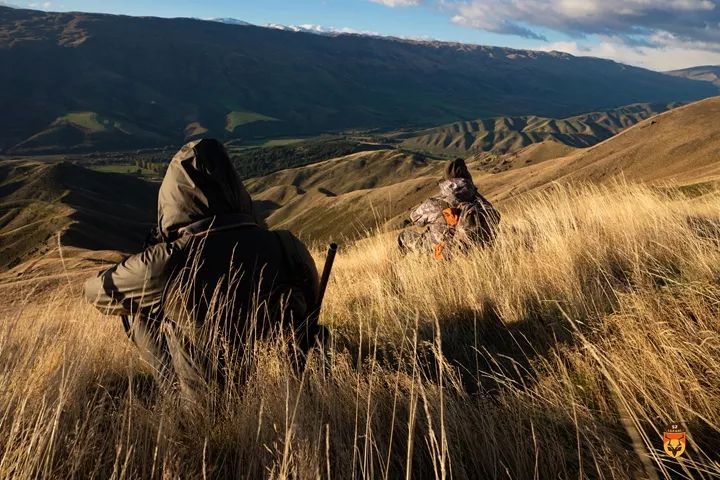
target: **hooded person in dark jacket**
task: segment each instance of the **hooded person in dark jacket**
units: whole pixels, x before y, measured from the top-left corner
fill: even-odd
[[[493,241],[501,216],[488,200],[478,192],[464,160],[459,158],[446,163],[443,180],[439,183],[440,195],[431,198],[414,208],[410,215],[412,227],[402,231],[397,239],[401,252],[413,251],[431,253],[439,260],[450,258],[453,251],[464,250],[474,245],[486,245]]]
[[[169,362],[177,369],[179,357],[187,357],[187,324],[202,331],[212,322],[214,336],[239,349],[253,339],[266,336],[271,331],[293,332],[300,351],[306,352],[313,345],[321,329],[317,322],[318,274],[313,260],[304,244],[287,231],[268,231],[255,220],[251,198],[239,179],[222,144],[215,140],[204,139],[188,143],[172,158],[159,192],[156,238],[145,250],[87,280],[85,284],[85,297],[103,313],[131,318],[131,335],[146,360],[159,372],[166,372]]]

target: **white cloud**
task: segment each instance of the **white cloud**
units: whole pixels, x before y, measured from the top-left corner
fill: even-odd
[[[422,0],[370,0],[376,3],[378,3],[392,8],[397,7],[407,7],[420,5]]]
[[[52,2],[48,1],[44,2],[29,2],[28,5],[29,8],[37,9],[46,10],[50,9],[52,6]]]
[[[700,64],[720,64],[720,0],[424,0],[425,4],[433,4],[449,15],[454,24],[500,34],[512,35],[546,43],[550,31],[565,34],[571,41],[541,45],[540,50],[559,50],[579,55],[599,56],[658,70],[677,68]],[[418,5],[422,0],[371,0],[389,6]]]
[[[629,41],[656,31],[665,31],[684,39],[701,40],[720,43],[720,0],[441,0],[442,6],[451,12],[456,23],[499,33],[504,33],[532,38],[539,38],[538,28],[549,29],[579,37],[591,34],[627,36]]]
[[[575,41],[551,43],[538,49],[545,51],[560,51],[579,56],[590,56],[611,59],[622,63],[634,65],[659,71],[667,71],[701,65],[720,65],[720,53],[697,48],[687,45],[673,45],[669,44],[661,47],[653,47],[641,46],[633,47],[610,39],[606,39],[595,45],[583,45]]]

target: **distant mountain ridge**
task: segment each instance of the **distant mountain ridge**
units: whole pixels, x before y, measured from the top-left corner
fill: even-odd
[[[250,26],[254,24],[241,20],[238,19],[225,17],[226,18],[215,17],[217,18],[212,18],[209,20],[226,24],[244,26]]]
[[[0,152],[39,153],[145,147],[181,144],[188,135],[202,134],[227,140],[262,136],[301,135],[352,129],[387,129],[438,125],[463,119],[531,115],[559,118],[636,103],[688,101],[716,94],[719,89],[708,83],[678,78],[609,61],[554,52],[521,51],[503,48],[350,35],[327,36],[189,19],[169,19],[78,13],[51,13],[0,7],[0,65],[0,105],[4,114],[0,119]]]
[[[635,104],[603,112],[595,112],[562,119],[554,119],[534,116],[512,117],[500,117],[452,123],[417,132],[401,134],[396,137],[401,139],[401,146],[409,149],[436,152],[454,153],[459,155],[476,154],[504,155],[513,152],[517,152],[526,147],[548,141],[552,141],[576,148],[589,147],[616,134],[620,131],[652,116],[672,108],[675,104]]]
[[[671,110],[644,121],[590,148],[578,150],[569,155],[526,167],[485,177],[480,181],[481,187],[497,198],[508,198],[534,189],[545,188],[554,183],[605,183],[618,181],[655,183],[665,187],[670,185],[700,192],[716,189],[720,186],[720,133],[720,97],[714,97]]]
[[[666,72],[670,75],[686,78],[699,81],[704,81],[709,82],[719,87],[720,87],[720,66],[697,66],[699,67],[694,67]]]

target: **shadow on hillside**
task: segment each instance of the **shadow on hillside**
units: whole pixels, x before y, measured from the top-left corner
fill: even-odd
[[[706,216],[688,216],[686,220],[687,225],[692,232],[698,237],[716,244],[720,244],[720,219]]]
[[[557,352],[559,345],[572,345],[575,340],[570,327],[559,310],[538,305],[528,305],[526,310],[529,314],[524,318],[510,322],[504,321],[491,301],[487,300],[480,308],[465,308],[446,318],[439,319],[443,356],[451,365],[455,366],[467,392],[489,394],[508,387],[526,389],[534,384],[539,374],[537,364]],[[428,330],[425,335],[434,334]]]
[[[540,375],[540,363],[556,354],[561,355],[562,346],[573,346],[576,340],[568,323],[557,306],[549,305],[528,305],[525,310],[531,313],[524,318],[510,322],[504,321],[493,303],[488,300],[483,304],[459,309],[450,315],[438,318],[437,322],[420,316],[419,320],[417,353],[413,356],[410,349],[415,330],[410,326],[405,334],[406,342],[402,348],[397,340],[375,345],[358,345],[353,339],[358,337],[345,331],[334,337],[334,348],[338,351],[347,351],[356,362],[355,367],[359,368],[374,356],[385,368],[410,372],[413,362],[420,370],[420,375],[430,381],[438,381],[439,364],[436,345],[437,339],[435,325],[439,325],[442,357],[456,372],[466,393],[490,396],[509,387],[524,390],[533,387]]]
[[[63,235],[63,244],[94,250],[119,250],[125,252],[135,252],[140,250],[149,230],[156,223],[158,186],[137,178],[123,174],[94,171],[65,162],[52,166],[48,174],[50,184],[63,187],[66,191],[61,201],[74,209],[70,216],[71,224]]]
[[[253,208],[259,220],[266,221],[269,216],[275,211],[282,206],[276,202],[269,200],[253,200]]]

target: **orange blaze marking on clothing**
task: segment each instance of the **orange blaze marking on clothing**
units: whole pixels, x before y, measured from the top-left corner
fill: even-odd
[[[443,216],[447,224],[452,227],[456,226],[459,223],[461,210],[458,208],[447,208],[443,210]]]
[[[445,245],[444,243],[439,243],[434,246],[434,255],[435,259],[439,260],[443,260],[444,258],[443,253]]]

